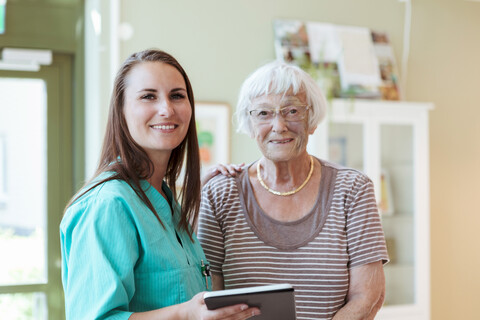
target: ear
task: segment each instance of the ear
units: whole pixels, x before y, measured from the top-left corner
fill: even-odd
[[[309,135],[312,135],[315,131],[317,128],[317,126],[313,126],[315,127],[310,128],[308,132],[309,132]]]

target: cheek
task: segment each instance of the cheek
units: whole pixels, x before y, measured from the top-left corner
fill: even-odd
[[[189,123],[192,116],[192,111],[190,107],[187,107],[189,108],[185,110],[184,115],[183,115],[186,122]]]
[[[123,112],[124,119],[127,125],[128,130],[131,132],[133,127],[134,122],[134,118],[131,113],[131,109],[125,108]]]
[[[254,139],[259,142],[261,142],[265,137],[268,132],[268,130],[266,130],[263,128],[256,127],[252,127],[252,130],[250,135],[252,139]]]

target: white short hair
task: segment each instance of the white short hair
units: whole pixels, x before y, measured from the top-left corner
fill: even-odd
[[[307,99],[307,103],[311,106],[308,119],[309,120],[308,127],[309,130],[316,127],[324,117],[327,109],[327,103],[325,97],[320,88],[313,78],[307,73],[298,67],[281,61],[273,61],[259,68],[250,75],[244,82],[240,90],[236,113],[237,123],[237,131],[242,133],[251,134],[252,130],[249,119],[248,110],[252,103],[252,100],[260,96],[274,94],[283,94],[290,90],[296,95],[301,92],[305,93]]]

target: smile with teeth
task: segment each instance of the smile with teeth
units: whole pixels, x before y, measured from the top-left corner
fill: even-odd
[[[293,141],[293,139],[285,139],[281,140],[272,140],[269,142],[276,144],[282,144],[287,143]]]
[[[172,125],[174,124],[170,125],[152,125],[151,127],[154,129],[167,130],[171,130],[175,129],[176,125]]]

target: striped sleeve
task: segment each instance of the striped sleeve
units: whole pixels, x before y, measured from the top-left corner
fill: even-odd
[[[346,230],[348,247],[347,249],[349,256],[349,268],[363,265],[381,260],[386,263],[388,259],[384,235],[376,203],[373,184],[369,178],[363,175],[358,175],[355,180],[351,192],[346,194]]]
[[[197,236],[200,242],[211,267],[211,271],[215,273],[222,273],[222,266],[224,262],[225,253],[224,246],[224,237],[217,214],[220,198],[216,193],[212,183],[209,183],[203,188],[202,193],[199,217],[199,226]]]

